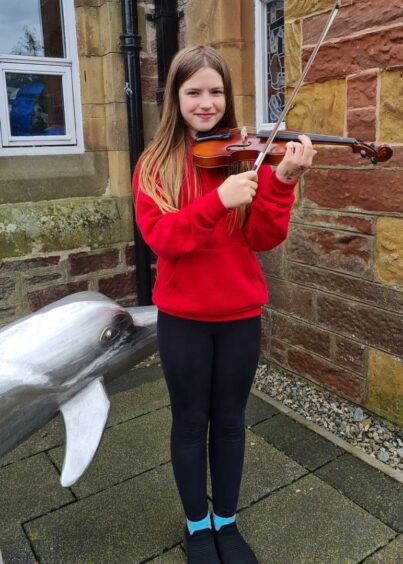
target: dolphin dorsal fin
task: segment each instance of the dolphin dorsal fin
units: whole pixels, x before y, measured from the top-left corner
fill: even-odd
[[[64,419],[65,429],[65,454],[60,482],[63,487],[68,487],[75,483],[85,471],[91,462],[97,449],[102,436],[109,412],[110,402],[105,391],[102,377],[93,381],[60,407]]]

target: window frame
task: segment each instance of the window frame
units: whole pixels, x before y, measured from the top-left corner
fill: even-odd
[[[0,55],[0,100],[4,97],[7,102],[6,72],[21,72],[33,74],[55,74],[62,76],[63,100],[66,135],[44,136],[11,137],[8,103],[0,104],[0,156],[75,154],[84,152],[80,86],[79,63],[77,44],[74,0],[61,0],[61,15],[64,32],[65,58],[41,57],[18,55]]]
[[[266,134],[272,129],[275,124],[265,120],[268,105],[267,86],[267,78],[268,74],[267,63],[267,5],[270,0],[255,0],[255,90],[256,128],[257,134]],[[278,129],[282,130],[286,128],[284,120]]]

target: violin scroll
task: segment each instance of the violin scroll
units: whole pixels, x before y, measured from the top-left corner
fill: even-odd
[[[378,161],[380,162],[384,162],[389,160],[393,155],[393,151],[391,147],[389,145],[383,144],[384,145],[380,145],[377,149],[377,153]]]
[[[379,162],[384,162],[388,160],[392,157],[393,153],[392,148],[388,145],[384,144],[377,147],[373,144],[367,144],[360,141],[357,141],[351,145],[354,153],[358,153],[364,158],[369,158],[374,166]]]

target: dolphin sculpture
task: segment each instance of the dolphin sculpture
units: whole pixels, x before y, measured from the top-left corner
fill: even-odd
[[[63,487],[68,487],[77,481],[91,463],[100,442],[107,420],[110,404],[104,386],[157,350],[156,327],[157,311],[155,306],[124,308],[100,293],[87,291],[72,294],[0,329],[0,456],[13,449],[61,411],[65,427],[65,453],[60,482]]]

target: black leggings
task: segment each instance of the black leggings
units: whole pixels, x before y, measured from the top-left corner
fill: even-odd
[[[207,480],[207,457],[206,450],[208,427],[209,431],[209,456],[214,510],[219,516],[228,517],[235,513],[239,494],[244,456],[245,430],[244,411],[259,359],[261,322],[260,316],[240,320],[214,323],[188,320],[158,312],[158,340],[162,367],[168,387],[172,409],[171,454],[175,478],[187,518],[193,521],[203,519],[208,511],[206,486]]]

